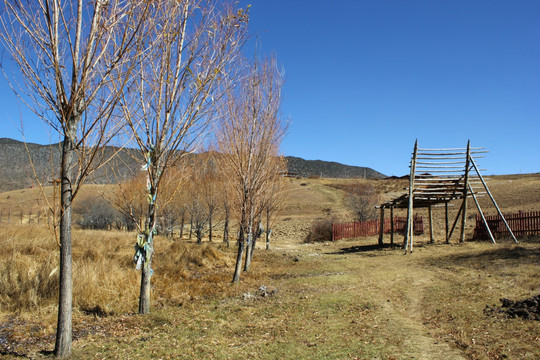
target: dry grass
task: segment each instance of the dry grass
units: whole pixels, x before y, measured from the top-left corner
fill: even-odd
[[[74,307],[85,312],[104,314],[119,314],[133,311],[137,307],[140,275],[135,269],[132,261],[133,253],[134,233],[107,231],[75,230],[73,236]],[[55,241],[44,227],[21,225],[5,226],[0,238],[3,250],[0,254],[0,303],[3,310],[11,312],[26,312],[39,311],[55,304],[58,290],[58,249]],[[216,271],[228,268],[231,263],[230,256],[209,245],[198,246],[184,242],[171,241],[157,236],[154,268],[154,292],[157,296],[156,306],[177,305],[194,294],[205,294],[213,290],[205,288],[209,277],[216,277]],[[227,271],[227,278],[219,277],[220,282],[227,284],[229,275]]]

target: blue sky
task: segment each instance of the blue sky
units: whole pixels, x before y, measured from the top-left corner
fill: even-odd
[[[496,1],[449,1],[427,0],[422,1],[344,0],[329,1],[307,0],[240,0],[241,5],[251,4],[250,26],[253,37],[257,36],[263,53],[275,52],[286,73],[282,114],[292,120],[281,150],[283,154],[370,167],[387,175],[402,175],[407,173],[411,153],[416,137],[423,148],[464,147],[470,138],[472,146],[483,146],[490,150],[487,157],[478,161],[488,174],[500,174],[540,172],[540,0]],[[26,141],[44,143],[58,139],[17,102],[3,79],[0,83],[1,111],[3,122],[1,137],[22,138],[18,130],[20,113],[24,119]],[[247,54],[253,54],[253,42],[246,49]]]

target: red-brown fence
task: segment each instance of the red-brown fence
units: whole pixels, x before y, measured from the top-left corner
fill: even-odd
[[[532,212],[524,212],[520,211],[519,213],[509,214],[504,214],[504,216],[513,233],[517,237],[540,235],[540,211]],[[504,223],[503,219],[498,215],[493,215],[489,216],[485,216],[488,225],[494,237],[498,238],[509,237],[510,233]],[[489,235],[480,214],[476,216],[476,226],[474,232],[473,239],[489,239]]]
[[[347,238],[371,236],[379,234],[380,228],[380,220],[368,220],[370,221],[345,223],[337,224],[332,224],[332,238],[334,241]],[[394,217],[394,232],[406,232],[406,217]],[[420,216],[414,216],[413,229],[415,234],[423,234],[423,218]],[[384,224],[384,233],[389,233],[391,230],[391,219],[385,219]]]

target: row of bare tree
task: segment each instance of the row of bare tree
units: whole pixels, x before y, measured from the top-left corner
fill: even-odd
[[[94,0],[2,0],[0,35],[5,51],[18,69],[18,76],[9,72],[9,67],[2,67],[13,89],[22,101],[61,137],[60,209],[57,239],[60,247],[59,303],[55,355],[61,357],[70,355],[72,342],[72,204],[89,173],[108,161],[103,150],[107,144],[136,147],[144,159],[145,184],[141,187],[146,194],[145,220],[140,223],[137,241],[141,279],[139,313],[150,312],[151,267],[156,216],[161,204],[166,175],[183,157],[205,143],[206,135],[212,129],[222,158],[217,171],[225,184],[231,213],[237,215],[239,226],[238,255],[234,281],[238,281],[245,252],[245,269],[249,269],[254,246],[255,219],[271,206],[271,197],[280,165],[278,149],[286,127],[278,115],[283,77],[274,59],[248,62],[240,51],[247,39],[249,14],[230,0]],[[53,200],[50,206],[52,212],[56,207]]]

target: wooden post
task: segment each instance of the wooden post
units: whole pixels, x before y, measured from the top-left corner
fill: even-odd
[[[462,220],[460,238],[460,243],[464,242],[465,234],[465,230],[467,211],[467,200],[469,184],[468,181],[469,176],[470,158],[470,140],[468,140],[467,147],[465,166],[464,182],[463,197],[463,203]]]
[[[449,243],[449,225],[448,208],[448,201],[446,201],[445,204],[445,230],[446,238],[445,240],[448,245]]]
[[[378,243],[380,248],[384,247],[383,246],[384,225],[384,208],[382,205],[380,208],[380,217],[379,232],[379,236]]]
[[[394,216],[393,212],[394,206],[390,207],[390,216],[391,234],[390,242],[392,249],[394,245]]]
[[[428,208],[429,221],[430,233],[430,243],[434,243],[433,228],[433,221],[432,212],[432,208],[431,203]]]
[[[406,253],[408,248],[412,253],[413,247],[413,223],[412,225],[413,217],[413,206],[414,198],[413,200],[414,194],[413,196],[414,181],[416,162],[418,148],[417,144],[418,142],[416,138],[413,152],[413,156],[411,160],[410,171],[409,194],[409,199],[407,217],[407,225],[405,251]]]

